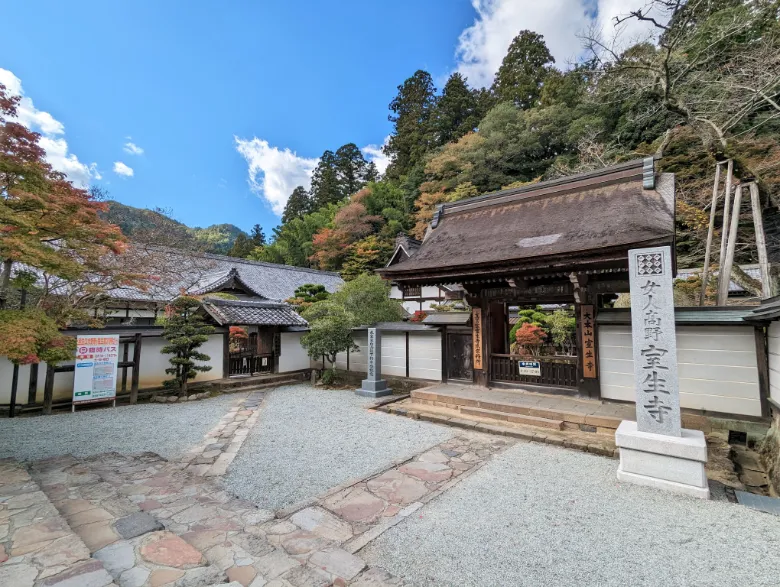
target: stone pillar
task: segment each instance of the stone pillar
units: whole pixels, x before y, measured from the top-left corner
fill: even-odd
[[[636,422],[623,420],[616,433],[616,443],[620,450],[620,464],[617,475],[619,480],[673,491],[707,499],[709,492],[704,466],[707,460],[707,450],[703,431],[688,430],[681,427],[672,277],[671,251],[669,247],[629,250],[629,265],[631,300],[633,358],[635,380]]]
[[[376,398],[392,394],[392,391],[388,388],[386,380],[381,379],[381,331],[376,328],[368,328],[368,335],[367,362],[367,378],[362,381],[361,388],[355,391],[357,395]]]

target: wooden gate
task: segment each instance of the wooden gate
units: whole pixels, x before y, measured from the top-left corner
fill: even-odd
[[[273,349],[273,332],[267,331],[252,332],[237,350],[231,350],[229,354],[229,375],[250,375],[260,373],[273,373],[274,354]]]
[[[473,365],[472,334],[470,331],[466,332],[448,331],[446,342],[447,347],[446,364],[447,376],[448,380],[460,380],[469,382],[473,381]]]

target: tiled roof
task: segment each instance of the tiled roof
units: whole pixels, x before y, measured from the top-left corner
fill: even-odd
[[[251,325],[294,326],[308,326],[307,322],[288,304],[276,302],[256,301],[236,301],[207,298],[203,304],[203,308],[221,325]]]
[[[257,296],[271,300],[283,300],[291,297],[299,286],[309,283],[324,285],[328,292],[334,292],[344,282],[337,273],[249,260],[204,253],[191,253],[163,247],[145,247],[137,253],[142,262],[154,275],[154,279],[146,291],[134,288],[118,288],[110,292],[111,297],[130,301],[168,301],[183,292],[197,295],[215,291],[234,280]]]

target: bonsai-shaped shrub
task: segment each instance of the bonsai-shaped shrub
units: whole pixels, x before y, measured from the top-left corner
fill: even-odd
[[[284,301],[295,307],[299,313],[316,302],[325,300],[329,297],[329,293],[323,285],[319,284],[304,284],[296,289],[292,297]]]
[[[516,334],[523,324],[533,324],[543,329],[547,319],[547,314],[541,311],[541,308],[537,306],[535,309],[530,309],[520,310],[518,313],[518,320],[517,322],[510,331],[509,336],[510,343],[514,343],[516,340]]]
[[[163,382],[166,387],[177,389],[180,397],[186,397],[188,380],[195,378],[198,372],[206,372],[212,369],[210,365],[199,365],[195,363],[209,361],[211,357],[197,350],[208,340],[209,335],[214,332],[214,327],[206,323],[202,315],[198,312],[201,302],[196,298],[187,295],[183,295],[166,307],[166,318],[163,336],[169,343],[161,349],[161,353],[173,355],[170,359],[171,367],[164,371],[174,377]]]
[[[515,335],[515,342],[512,349],[513,354],[537,356],[540,354],[540,350],[546,339],[546,335],[543,329],[535,324],[525,323],[520,326]]]

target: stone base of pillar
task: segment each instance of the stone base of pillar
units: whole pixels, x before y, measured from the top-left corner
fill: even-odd
[[[682,429],[682,437],[677,437],[638,431],[635,421],[623,421],[615,432],[616,444],[620,450],[620,463],[617,474],[618,481],[637,484],[675,492],[703,499],[709,499],[709,488],[704,466],[707,460],[707,448],[703,432],[696,430]]]
[[[386,396],[392,394],[392,390],[388,388],[386,380],[371,380],[367,379],[362,381],[361,388],[356,390],[355,393],[360,396],[375,398]]]

